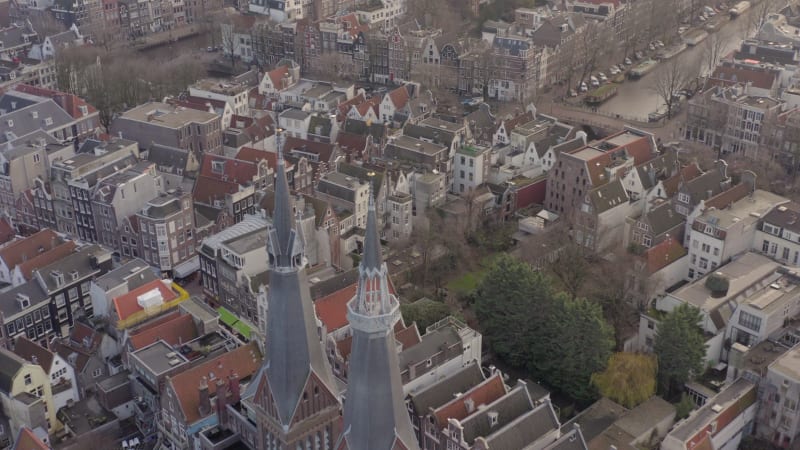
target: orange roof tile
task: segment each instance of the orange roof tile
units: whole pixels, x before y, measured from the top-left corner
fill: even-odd
[[[742,199],[750,193],[749,185],[741,183],[728,189],[705,201],[705,207],[707,208],[714,207],[718,209],[722,209],[737,201]]]
[[[12,240],[16,235],[14,228],[10,224],[5,218],[0,218],[0,244],[3,244]]]
[[[404,108],[407,104],[410,98],[407,86],[400,86],[387,94],[390,98],[392,102],[396,109],[400,109]]]
[[[173,346],[178,346],[198,337],[197,330],[191,315],[186,314],[182,315],[178,314],[168,320],[162,320],[152,325],[139,329],[136,333],[131,335],[129,339],[133,350],[137,350],[161,340]]]
[[[46,444],[33,433],[33,431],[26,427],[20,428],[20,430],[13,448],[15,450],[51,450],[50,446]]]
[[[25,360],[41,366],[45,373],[49,374],[51,369],[54,358],[54,353],[38,344],[29,340],[26,336],[22,336],[17,338],[14,344],[14,353]]]
[[[348,325],[347,312],[347,304],[351,299],[355,297],[357,290],[357,282],[316,300],[314,304],[317,316],[324,325],[329,333]],[[395,294],[393,283],[389,283],[389,290],[391,294]]]
[[[214,155],[206,153],[203,158],[200,172],[200,176],[241,184],[245,184],[252,181],[258,174],[258,167],[254,162],[241,160],[218,155]],[[213,169],[214,162],[222,163],[222,172],[216,172]]]
[[[32,272],[35,270],[53,263],[65,257],[73,252],[77,245],[72,241],[68,241],[62,243],[54,248],[41,254],[18,265],[19,269],[26,280],[30,280],[32,277]]]
[[[687,254],[686,249],[678,242],[671,237],[647,250],[645,256],[649,273],[652,274],[671,264]]]
[[[267,73],[267,74],[270,79],[275,90],[279,91],[283,88],[281,84],[281,80],[286,76],[288,76],[289,70],[288,66],[279,66],[279,67]]]
[[[233,182],[224,181],[213,178],[203,176],[199,176],[195,183],[192,198],[196,202],[212,205],[214,200],[223,200],[226,194],[232,194],[239,191],[240,185]]]
[[[693,162],[682,168],[679,173],[661,182],[665,190],[665,197],[671,197],[676,194],[680,186],[681,181],[687,182],[692,180],[702,174],[702,172],[696,162]]]
[[[15,267],[30,258],[33,258],[38,255],[43,251],[51,250],[61,243],[62,241],[55,232],[49,229],[44,229],[28,237],[16,240],[0,250],[0,257],[10,269]]]
[[[125,294],[114,298],[113,301],[118,319],[123,320],[135,313],[144,309],[139,305],[137,297],[154,289],[158,289],[162,296],[164,302],[168,302],[177,298],[178,294],[169,287],[164,280],[154,280],[146,284]]]
[[[460,421],[464,419],[474,412],[482,405],[488,405],[506,394],[506,389],[502,377],[500,373],[497,373],[471,389],[466,393],[437,408],[434,412],[434,416],[439,427],[444,428],[447,424],[448,419],[452,418]],[[467,403],[471,403],[470,407]]]
[[[401,343],[403,351],[421,342],[421,337],[418,329],[416,323],[412,323],[411,325],[398,331],[396,328],[395,333],[395,339]]]
[[[208,384],[209,395],[213,397],[216,393],[216,380],[223,377],[227,378],[230,374],[235,373],[241,381],[252,377],[260,367],[262,360],[262,356],[255,341],[229,352],[225,353],[194,367],[177,374],[170,379],[169,383],[176,395],[179,404],[188,424],[194,423],[201,418],[199,411],[199,401],[198,388],[202,379],[206,377]]]

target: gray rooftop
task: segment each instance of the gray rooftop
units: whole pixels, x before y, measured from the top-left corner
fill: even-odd
[[[475,361],[465,367],[445,378],[433,384],[418,392],[409,395],[410,402],[416,414],[419,415],[427,414],[429,410],[437,408],[452,400],[456,394],[466,392],[484,380],[483,374],[480,367]]]
[[[545,436],[557,434],[559,429],[559,422],[551,403],[548,400],[541,403],[532,410],[522,415],[514,420],[503,428],[492,433],[487,440],[490,449],[520,449],[532,444]]]
[[[5,319],[9,320],[13,318],[18,314],[25,311],[30,311],[37,307],[45,306],[49,304],[49,297],[34,279],[25,283],[5,291],[0,294],[0,311]],[[27,296],[30,301],[30,308],[21,309],[17,299],[21,295]]]
[[[123,113],[117,120],[124,119],[152,124],[154,126],[159,126],[176,129],[179,129],[194,123],[206,123],[211,122],[220,118],[218,114],[193,109],[174,106],[159,102],[149,102],[133,108]]]
[[[38,103],[33,104],[8,112],[0,116],[0,142],[8,142],[8,133],[13,133],[13,135],[18,137],[27,135],[37,130],[42,129],[49,131],[59,129],[67,126],[75,120],[51,99],[48,98]]]
[[[243,255],[257,249],[266,247],[267,239],[267,232],[266,228],[249,232],[249,233],[237,236],[225,241],[223,245],[229,249],[234,253],[238,255]]]
[[[310,115],[310,113],[303,111],[299,109],[290,108],[285,110],[279,114],[279,117],[291,119],[296,120],[303,120],[307,119]]]
[[[188,364],[188,359],[161,340],[150,345],[131,354],[141,362],[142,364],[156,375],[160,375],[172,370],[181,365]]]
[[[0,349],[0,391],[7,394],[11,392],[12,388],[13,380],[17,373],[27,362],[12,352],[6,349]]]
[[[450,345],[462,342],[460,337],[454,327],[448,326],[428,332],[422,336],[421,342],[401,352],[399,360],[401,370],[405,370],[408,366],[413,365],[428,359],[433,355],[441,351],[444,345]]]
[[[754,383],[744,378],[739,378],[737,381],[725,388],[716,396],[708,400],[707,403],[698,410],[693,412],[688,418],[683,421],[676,424],[669,436],[673,436],[684,442],[699,432],[736,403],[740,401],[745,403],[739,411],[743,411],[746,407],[756,402],[756,395],[744,397],[748,392],[753,391],[754,393],[757,388]],[[718,413],[713,410],[717,406],[722,408],[722,412]]]
[[[93,281],[102,289],[107,291],[123,284],[127,284],[128,290],[132,290],[157,278],[146,262],[141,259],[135,258],[97,278]]]
[[[447,147],[407,136],[400,136],[393,140],[391,145],[411,151],[423,153],[429,155],[434,155],[446,150]]]
[[[65,287],[57,285],[56,281],[53,275],[54,271],[59,271],[63,274],[66,285],[70,282],[72,273],[76,273],[77,279],[82,280],[99,272],[99,268],[93,266],[92,259],[94,256],[102,260],[111,258],[111,251],[98,245],[91,245],[82,248],[75,252],[53,263],[35,270],[39,274],[38,278],[42,280],[47,288],[48,292],[54,292]]]

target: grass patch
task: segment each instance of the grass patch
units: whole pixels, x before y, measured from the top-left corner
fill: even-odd
[[[481,271],[469,272],[448,282],[448,290],[458,295],[465,295],[469,294],[475,290],[485,274],[485,270],[479,270]]]

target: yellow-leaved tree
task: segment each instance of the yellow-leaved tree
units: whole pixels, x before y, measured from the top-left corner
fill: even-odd
[[[656,386],[657,362],[653,355],[623,352],[619,352],[612,355],[605,371],[594,374],[592,380],[600,394],[628,408],[632,408],[643,402],[655,394]]]

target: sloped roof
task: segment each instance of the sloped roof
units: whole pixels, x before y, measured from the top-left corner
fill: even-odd
[[[707,200],[723,191],[723,183],[727,180],[719,170],[710,170],[689,181],[684,184],[684,188],[691,197],[692,206],[698,204],[700,200]]]
[[[670,201],[666,201],[652,208],[646,215],[646,220],[654,236],[658,236],[686,221],[684,217],[675,211],[673,203]]]
[[[433,415],[440,429],[445,428],[450,418],[461,421],[481,407],[490,404],[506,394],[506,388],[500,373],[497,373],[492,376],[462,395],[439,407],[433,411]]]
[[[488,437],[495,431],[499,430],[527,412],[532,411],[534,407],[526,389],[523,385],[518,385],[505,395],[460,422],[463,427],[464,438],[468,444],[473,444],[478,437]],[[490,413],[498,414],[496,424],[494,424],[487,418]]]
[[[649,273],[652,274],[671,264],[687,254],[686,249],[677,241],[671,237],[647,250],[645,256]]]
[[[486,439],[489,448],[504,449],[519,448],[523,448],[536,442],[541,438],[552,432],[556,432],[559,428],[559,421],[551,404],[549,399],[537,405],[533,410],[522,415],[504,428],[494,432]]]
[[[70,254],[75,250],[76,244],[72,241],[67,241],[60,244],[48,251],[43,252],[32,258],[18,265],[18,266],[23,276],[26,280],[31,280],[33,271],[49,265],[56,262]]]
[[[7,267],[12,268],[22,263],[28,259],[40,254],[42,250],[47,251],[51,250],[63,242],[55,232],[49,229],[44,229],[32,235],[12,242],[0,250],[0,257],[5,263]]]
[[[25,84],[15,86],[15,90],[43,97],[51,98],[64,110],[75,119],[81,118],[86,116],[81,112],[81,106],[85,107],[87,111],[87,116],[97,112],[96,108],[79,97],[65,92],[38,87]]]
[[[174,346],[178,346],[191,340],[197,338],[197,330],[191,315],[187,314],[182,315],[176,311],[168,315],[167,320],[161,319],[152,324],[148,324],[144,327],[137,329],[135,333],[130,335],[129,340],[134,351],[145,347],[154,343],[159,340],[163,340],[168,344]]]
[[[11,393],[14,378],[18,372],[26,362],[22,359],[7,349],[0,349],[0,392],[7,393]]]
[[[649,190],[660,180],[666,179],[674,171],[677,160],[677,155],[673,152],[667,152],[635,167],[639,177],[645,190]]]
[[[410,99],[408,88],[404,85],[393,90],[386,94],[391,100],[396,109],[401,109],[405,107]]]
[[[283,78],[288,76],[289,72],[289,68],[286,66],[280,66],[268,72],[267,75],[271,81],[274,89],[279,90],[282,88],[281,81]]]
[[[0,218],[0,244],[3,244],[12,240],[16,235],[14,228],[10,224],[5,218]]]
[[[18,356],[34,364],[40,365],[43,369],[45,373],[49,374],[51,369],[54,358],[54,353],[36,343],[31,341],[26,336],[22,336],[17,338],[14,344],[14,353]]]
[[[348,132],[339,132],[337,136],[336,142],[343,151],[354,151],[360,153],[366,149],[367,145],[367,136],[357,134]]]
[[[207,379],[209,395],[214,397],[217,387],[216,380],[225,379],[232,374],[236,374],[241,383],[251,379],[261,365],[262,356],[255,341],[234,350],[208,360],[203,363],[175,375],[168,381],[176,395],[178,403],[186,419],[186,424],[192,424],[202,418],[199,411],[199,401],[198,388],[203,378]]]
[[[594,189],[589,192],[589,197],[594,209],[593,212],[599,214],[607,211],[628,201],[629,199],[627,192],[621,180],[618,179]]]
[[[357,289],[357,282],[346,287],[314,301],[314,305],[318,318],[326,327],[329,333],[346,326],[350,323],[347,318],[347,303],[355,297]],[[394,295],[395,291],[392,283],[389,283],[389,292]]]
[[[676,194],[681,183],[690,181],[699,176],[703,173],[696,162],[693,162],[682,168],[680,172],[667,179],[662,181],[662,184],[665,190],[665,197],[669,198]]]
[[[289,154],[295,151],[317,155],[319,162],[330,163],[335,152],[335,144],[311,141],[294,137],[287,137],[285,140],[283,150],[285,154]]]
[[[203,176],[199,176],[195,183],[192,197],[195,202],[207,204],[213,204],[213,200],[223,200],[226,194],[232,194],[239,191],[240,185],[234,182],[224,181],[213,178]]]
[[[750,186],[744,183],[739,184],[719,193],[705,202],[706,208],[714,207],[718,209],[722,209],[735,202],[747,196],[750,192]]]
[[[772,70],[765,70],[759,67],[750,68],[739,65],[736,66],[725,64],[717,66],[708,81],[709,86],[723,85],[744,84],[751,83],[753,87],[770,90],[774,85],[780,73]]]
[[[415,415],[420,416],[428,413],[430,409],[435,409],[451,400],[457,392],[465,392],[482,382],[484,378],[480,367],[477,363],[473,362],[454,373],[415,393],[409,395],[411,405],[414,411]]]
[[[50,446],[46,444],[34,434],[32,430],[26,427],[22,427],[19,431],[13,449],[16,450],[51,450]]]
[[[256,163],[248,161],[231,158],[219,155],[214,155],[206,153],[203,157],[200,173],[201,176],[240,184],[246,184],[252,181],[258,174],[258,167]],[[222,164],[223,169],[220,173],[213,170],[214,163]]]
[[[154,280],[127,293],[114,298],[113,302],[117,316],[121,321],[135,313],[144,309],[139,305],[137,297],[152,290],[156,289],[160,292],[164,302],[168,302],[177,298],[178,294],[171,289],[164,280]]]
[[[505,120],[501,120],[497,125],[496,132],[503,123],[505,126],[505,131],[507,135],[510,135],[513,130],[518,126],[529,122],[535,119],[534,115],[531,111],[527,111],[509,119]]]

